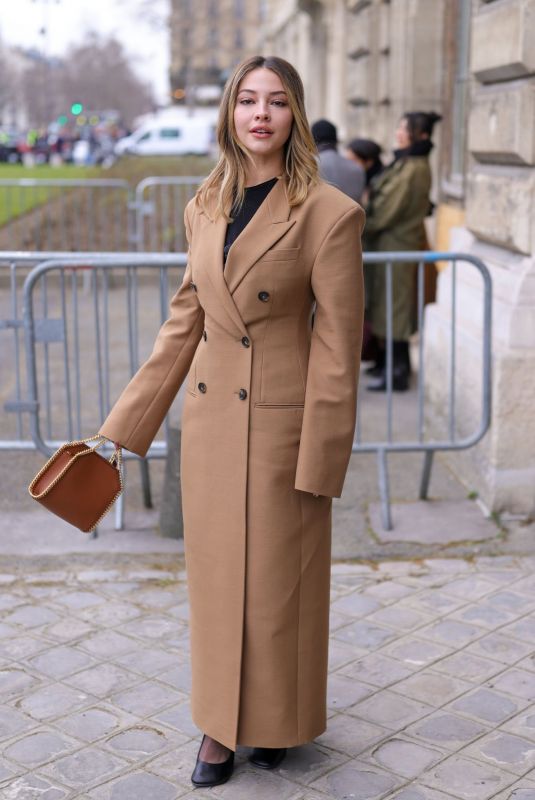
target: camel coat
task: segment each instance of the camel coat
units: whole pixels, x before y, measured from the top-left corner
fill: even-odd
[[[279,179],[252,219],[233,244],[223,272],[223,247],[227,223],[222,219],[213,222],[190,201],[185,214],[189,258],[183,282],[171,302],[171,315],[157,336],[152,355],[131,380],[99,432],[139,455],[145,454],[184,379],[188,382],[182,420],[181,479],[192,654],[192,716],[199,729],[234,750],[237,745],[283,747],[308,742],[325,730],[330,566],[331,499],[341,494],[353,442],[363,307],[361,241],[364,213],[355,202],[324,182],[312,188],[304,204],[289,208],[284,179]]]

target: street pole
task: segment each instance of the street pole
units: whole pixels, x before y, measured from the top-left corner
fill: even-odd
[[[44,85],[41,93],[40,114],[41,120],[43,125],[47,125],[51,120],[53,110],[54,88],[51,79],[51,73],[49,53],[49,13],[48,15],[49,4],[60,4],[62,0],[31,0],[35,4],[42,4],[43,8],[43,23],[39,30],[42,40],[41,52],[43,60],[43,79]]]

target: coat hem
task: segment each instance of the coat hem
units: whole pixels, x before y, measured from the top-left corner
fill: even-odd
[[[236,738],[228,734],[209,725],[203,725],[199,719],[194,717],[192,713],[192,718],[195,725],[204,734],[209,736],[231,750],[235,751],[237,747],[255,747],[278,748],[287,748],[300,746],[311,742],[325,732],[327,726],[325,722],[308,735],[297,735],[292,737],[280,736],[282,737],[260,735],[253,740],[240,737]]]

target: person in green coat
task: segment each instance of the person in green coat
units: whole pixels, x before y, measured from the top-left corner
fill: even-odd
[[[430,200],[431,176],[429,154],[433,146],[431,139],[433,128],[441,116],[433,112],[408,112],[401,119],[395,132],[398,149],[394,150],[394,160],[371,182],[369,199],[366,209],[367,217],[364,238],[364,249],[369,252],[425,250],[426,243],[424,219],[433,207]],[[413,331],[413,301],[416,264],[394,263],[392,269],[393,389],[399,392],[409,389],[410,365],[408,340]],[[375,379],[367,388],[373,391],[386,391],[385,349],[386,329],[386,270],[383,264],[367,265],[366,284],[368,293],[367,304],[367,317],[381,346],[379,359],[369,372]]]

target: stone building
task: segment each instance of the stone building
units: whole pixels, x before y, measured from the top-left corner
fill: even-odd
[[[480,257],[490,270],[493,281],[493,419],[490,431],[478,446],[450,457],[455,470],[491,510],[529,517],[535,513],[535,416],[531,404],[535,393],[535,47],[535,0],[271,0],[266,26],[264,51],[285,56],[296,65],[304,79],[310,120],[326,115],[338,125],[342,140],[356,135],[373,137],[389,151],[396,122],[405,110],[434,110],[443,114],[433,156],[435,213],[428,234],[434,249],[464,251]],[[457,412],[460,436],[478,418],[480,398],[476,375],[480,359],[481,327],[473,312],[481,303],[481,286],[470,269],[458,266],[457,315]],[[426,312],[427,362],[426,388],[432,409],[431,420],[440,425],[447,396],[441,373],[451,316],[448,288],[449,269],[440,275],[437,300]]]
[[[266,8],[266,0],[171,0],[170,25],[171,37],[171,56],[170,79],[172,96],[178,100],[183,98],[183,92],[194,87],[220,87],[233,67],[245,57],[261,51],[261,23],[264,19]]]

